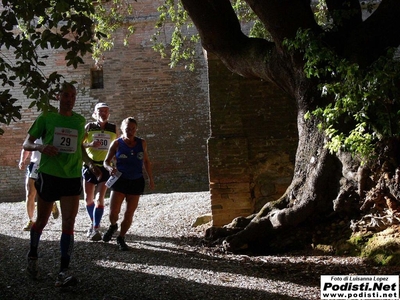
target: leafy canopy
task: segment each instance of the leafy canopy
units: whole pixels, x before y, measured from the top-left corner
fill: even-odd
[[[381,57],[366,68],[362,68],[357,64],[339,56],[331,49],[327,48],[320,37],[315,37],[308,31],[299,30],[295,40],[284,42],[290,50],[298,50],[304,53],[305,66],[304,71],[307,77],[320,81],[318,88],[321,93],[321,98],[328,99],[327,105],[320,105],[313,111],[306,113],[305,120],[315,116],[320,120],[319,128],[324,131],[328,139],[326,146],[332,152],[343,150],[348,151],[357,156],[365,163],[374,158],[378,142],[400,137],[400,61],[396,55],[396,49],[390,49],[385,56]]]
[[[295,51],[303,53],[305,74],[311,80],[319,82],[318,87],[321,99],[320,104],[315,110],[306,114],[305,118],[317,117],[319,121],[319,128],[325,132],[328,141],[326,145],[332,153],[342,150],[349,151],[360,158],[365,162],[373,158],[378,142],[400,136],[400,106],[399,102],[400,62],[395,56],[396,52],[392,49],[388,53],[366,68],[362,68],[358,65],[341,57],[332,49],[327,48],[323,42],[324,35],[317,37],[312,35],[310,31],[304,30],[299,30],[295,39],[284,41],[289,51]],[[175,66],[180,60],[190,60],[191,53],[186,48],[190,46],[187,29],[190,20],[180,4],[173,0],[167,0],[159,9],[161,13],[158,25],[160,35],[163,27],[168,22],[174,22],[175,29],[171,43],[171,66]],[[253,25],[247,36],[271,40],[269,33],[254,13],[243,0],[230,1],[241,23]],[[315,19],[325,32],[331,32],[337,30],[335,26],[340,25],[340,19],[345,20],[354,12],[343,10],[335,16],[335,23],[329,13],[325,0],[315,2],[313,9]],[[153,38],[156,43],[155,49],[165,56],[166,45]],[[367,1],[361,5],[370,13],[374,8],[374,2]]]
[[[48,57],[48,49],[61,49],[66,53],[65,60],[67,66],[75,68],[84,63],[84,56],[92,53],[95,61],[101,68],[101,52],[112,48],[112,33],[124,23],[125,17],[133,12],[130,4],[124,0],[108,0],[95,2],[88,0],[46,0],[38,2],[33,0],[3,0],[0,5],[0,83],[3,88],[0,94],[0,122],[6,124],[21,118],[20,112],[21,106],[16,105],[17,99],[12,94],[13,87],[20,85],[26,98],[33,100],[28,108],[36,107],[40,110],[55,110],[49,100],[55,100],[62,82],[63,76],[56,70],[50,73],[43,71]],[[133,32],[132,27],[128,27],[129,33]],[[0,135],[5,132],[0,128]]]
[[[178,63],[185,62],[188,69],[193,71],[195,67],[194,60],[196,52],[195,47],[199,41],[199,35],[194,33],[192,29],[193,25],[190,21],[187,13],[183,8],[180,2],[175,3],[175,0],[165,0],[164,4],[158,7],[158,12],[160,13],[158,21],[156,24],[156,33],[153,35],[152,40],[154,44],[153,49],[161,54],[161,58],[170,57],[170,67],[176,67]],[[170,40],[165,35],[165,28],[171,21],[174,25],[174,29]]]
[[[9,51],[0,51],[0,82],[4,88],[0,93],[0,122],[8,124],[13,120],[21,118],[19,111],[21,107],[16,105],[17,99],[12,96],[11,90],[16,84],[20,84],[26,97],[33,100],[29,107],[36,106],[38,110],[52,109],[49,100],[55,99],[62,77],[57,71],[48,74],[43,72],[47,57],[45,49],[64,49],[66,53],[66,65],[76,68],[80,64],[84,63],[83,57],[90,52],[96,64],[101,68],[102,52],[113,48],[113,32],[123,25],[128,28],[128,34],[134,33],[134,27],[127,21],[134,11],[129,0],[100,0],[95,2],[88,0],[50,0],[40,1],[40,5],[34,0],[4,0],[0,6],[0,47]],[[400,67],[393,50],[367,68],[362,69],[357,65],[340,57],[331,49],[326,48],[319,37],[312,36],[309,31],[299,31],[295,40],[285,42],[290,51],[300,51],[304,54],[305,72],[310,79],[317,79],[322,98],[328,99],[327,105],[321,105],[313,111],[306,114],[306,118],[313,116],[320,119],[320,127],[326,134],[329,139],[327,146],[332,151],[347,150],[364,158],[371,157],[378,141],[399,135],[399,99]],[[169,55],[171,68],[183,61],[191,71],[194,67],[195,46],[199,41],[199,37],[194,30],[187,13],[179,1],[167,0],[158,8],[159,19],[156,25],[157,32],[153,35],[154,48],[164,57]],[[270,39],[269,35],[262,24],[243,0],[235,0],[231,2],[241,22],[253,24],[248,36]],[[324,1],[319,1],[314,10],[316,19],[325,31],[334,30]],[[174,29],[171,37],[165,36],[165,28],[172,25]]]
[[[10,89],[19,83],[22,87],[24,95],[33,100],[30,107],[37,106],[38,109],[45,110],[50,107],[49,100],[56,98],[56,90],[50,87],[60,84],[61,76],[55,71],[46,75],[42,70],[45,65],[48,56],[44,50],[65,48],[67,65],[77,67],[78,64],[83,63],[82,57],[89,52],[94,36],[92,19],[88,15],[94,13],[93,7],[89,2],[70,0],[52,1],[41,1],[39,6],[37,1],[29,0],[23,1],[11,0],[2,2],[0,6],[0,46],[2,50],[0,54],[0,80],[2,87],[7,87],[0,93],[0,122],[8,124],[13,120],[21,118],[19,110],[21,106],[14,106],[17,100],[12,95]]]

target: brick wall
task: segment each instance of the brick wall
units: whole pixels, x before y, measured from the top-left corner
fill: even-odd
[[[162,59],[152,49],[150,39],[154,29],[159,1],[139,0],[136,6],[139,17],[132,19],[136,25],[136,33],[130,37],[128,48],[123,46],[124,30],[116,34],[114,50],[106,54],[103,65],[104,89],[90,89],[90,69],[94,66],[89,57],[86,64],[76,70],[65,67],[63,52],[51,51],[46,71],[58,70],[68,78],[76,80],[80,89],[86,89],[85,93],[80,90],[76,104],[76,111],[84,115],[89,122],[95,104],[100,101],[108,103],[111,108],[110,121],[120,124],[121,120],[128,116],[134,116],[138,121],[139,128],[138,135],[146,139],[157,188],[154,192],[202,191],[210,189],[213,218],[213,225],[220,226],[227,224],[234,218],[251,214],[268,202],[281,196],[291,180],[295,150],[297,145],[296,110],[294,103],[273,86],[259,80],[246,79],[232,73],[218,60],[213,57],[204,58],[201,48],[197,49],[197,67],[195,73],[179,68],[170,69],[168,59]],[[21,146],[29,127],[39,113],[28,108],[30,101],[24,99],[21,90],[15,89],[12,94],[21,101],[22,108],[22,120],[5,127],[6,131],[0,138],[0,170],[3,175],[0,179],[1,201],[22,201],[24,197],[24,171],[20,171],[17,167]],[[166,38],[171,35],[167,31]]]
[[[153,32],[157,14],[156,8],[159,1],[138,1],[136,6],[138,18],[132,19],[136,26],[136,32],[130,38],[128,47],[123,46],[124,30],[120,30],[116,36],[114,49],[106,54],[103,65],[104,81],[104,89],[90,89],[90,69],[94,66],[91,58],[86,59],[86,64],[76,69],[65,67],[64,53],[51,49],[45,73],[58,69],[68,80],[77,80],[79,89],[86,89],[86,93],[80,90],[74,110],[84,115],[90,122],[93,109],[97,102],[107,102],[111,108],[110,121],[119,124],[125,117],[133,116],[137,119],[139,131],[137,135],[147,140],[149,153],[152,163],[156,186],[155,192],[175,192],[208,190],[207,149],[206,143],[209,133],[209,117],[207,67],[200,47],[198,48],[197,67],[195,72],[186,71],[181,67],[171,69],[168,65],[169,59],[161,59],[159,54],[153,51],[150,39]],[[24,182],[25,172],[17,168],[22,143],[29,127],[39,113],[34,109],[27,109],[31,101],[24,98],[21,89],[15,88],[12,95],[19,99],[19,103],[22,107],[22,119],[7,126],[2,126],[6,133],[0,137],[0,185],[1,201],[21,201],[25,199]]]
[[[222,226],[229,223],[236,217],[251,215],[269,201],[277,199],[283,194],[290,183],[293,173],[294,159],[297,143],[296,116],[296,108],[294,102],[275,87],[260,80],[243,78],[231,72],[216,58],[209,55],[208,60],[209,67],[210,97],[211,135],[208,141],[209,163],[209,172],[212,210],[214,226]]]

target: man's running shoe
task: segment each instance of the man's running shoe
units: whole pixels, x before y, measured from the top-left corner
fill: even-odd
[[[92,232],[91,237],[90,235],[90,240],[95,241],[100,241],[102,238],[101,234],[98,229],[94,229]]]
[[[29,275],[32,279],[37,279],[38,274],[37,261],[37,257],[28,257],[28,260],[27,271]]]
[[[78,282],[77,278],[72,275],[66,270],[64,271],[60,272],[57,277],[55,284],[55,287],[65,287],[74,286],[78,284]]]
[[[34,223],[32,220],[29,220],[26,225],[23,229],[25,231],[30,231],[30,230],[32,227]]]
[[[93,225],[91,225],[87,231],[87,238],[90,238],[92,236],[94,229],[93,230]]]
[[[127,251],[129,250],[129,246],[126,243],[124,237],[118,236],[117,239],[117,243],[119,247],[119,250],[123,251]]]
[[[56,202],[53,203],[52,214],[53,218],[56,219],[59,217],[59,210]]]
[[[103,241],[105,242],[109,242],[111,239],[113,235],[117,230],[118,228],[118,224],[113,224],[115,225],[110,225],[107,231],[103,236]]]

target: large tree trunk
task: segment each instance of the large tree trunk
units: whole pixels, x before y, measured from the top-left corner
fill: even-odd
[[[243,76],[260,78],[274,83],[286,92],[297,101],[299,141],[292,183],[281,198],[264,206],[256,215],[235,219],[230,225],[223,228],[211,228],[206,235],[212,239],[223,237],[226,250],[235,251],[256,245],[267,246],[271,238],[296,234],[296,229],[303,230],[303,224],[314,224],[333,216],[345,215],[353,217],[359,215],[360,209],[367,209],[373,207],[370,203],[383,198],[386,202],[399,196],[398,190],[400,178],[393,176],[399,160],[395,154],[397,142],[390,141],[381,147],[382,151],[376,165],[361,168],[359,162],[347,153],[331,154],[325,147],[326,142],[324,134],[317,128],[316,120],[304,120],[305,113],[326,105],[328,100],[322,98],[317,88],[318,83],[305,76],[304,69],[305,60],[302,54],[290,52],[283,43],[285,39],[294,39],[299,28],[310,29],[316,36],[325,30],[316,23],[309,1],[289,0],[246,0],[272,36],[273,42],[247,37],[242,33],[239,22],[229,0],[181,0],[199,32],[203,47],[217,56],[231,71]],[[400,42],[400,6],[396,0],[382,0],[376,12],[364,22],[361,17],[361,9],[359,0],[328,0],[327,5],[337,26],[336,30],[324,33],[324,43],[339,55],[364,67],[370,64],[386,52],[388,47],[397,47]],[[343,23],[340,13],[342,9],[348,10],[348,19]],[[369,171],[374,176],[367,176]]]
[[[235,220],[229,225],[225,227],[227,234],[234,233],[226,238],[224,246],[227,251],[236,251],[250,247],[254,249],[254,245],[268,247],[266,242],[278,233],[290,231],[291,235],[297,236],[296,228],[303,231],[302,223],[317,223],[332,214],[334,210],[339,211],[342,195],[349,195],[351,191],[357,191],[358,183],[358,165],[353,159],[349,159],[349,155],[343,153],[339,156],[331,154],[324,146],[324,136],[312,121],[305,122],[302,114],[298,117],[299,139],[299,144],[296,156],[296,162],[294,176],[291,184],[284,195],[275,202],[268,203],[256,214],[249,218]],[[352,199],[356,210],[360,206],[358,197]],[[288,242],[282,239],[282,246]],[[213,238],[219,237],[220,231]]]

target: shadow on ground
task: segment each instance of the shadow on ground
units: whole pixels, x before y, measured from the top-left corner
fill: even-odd
[[[272,260],[242,256],[222,255],[215,255],[203,248],[195,247],[182,247],[186,240],[167,238],[147,237],[131,235],[127,237],[132,247],[131,251],[125,252],[118,251],[114,240],[109,243],[76,242],[71,266],[81,283],[76,287],[64,290],[54,288],[55,277],[59,263],[59,241],[42,240],[40,246],[40,278],[35,281],[28,278],[25,271],[28,240],[0,235],[0,262],[2,267],[0,271],[0,299],[24,299],[28,300],[49,299],[91,299],[95,300],[128,299],[217,299],[222,300],[227,299],[310,299],[310,296],[288,296],[291,294],[279,292],[286,286],[304,287],[318,291],[320,274],[347,274],[351,273],[362,274],[377,272],[364,265],[334,265],[327,263],[314,263],[303,260],[292,262],[286,258]],[[398,269],[386,269],[385,272],[398,273]],[[315,293],[314,300],[319,296]]]

